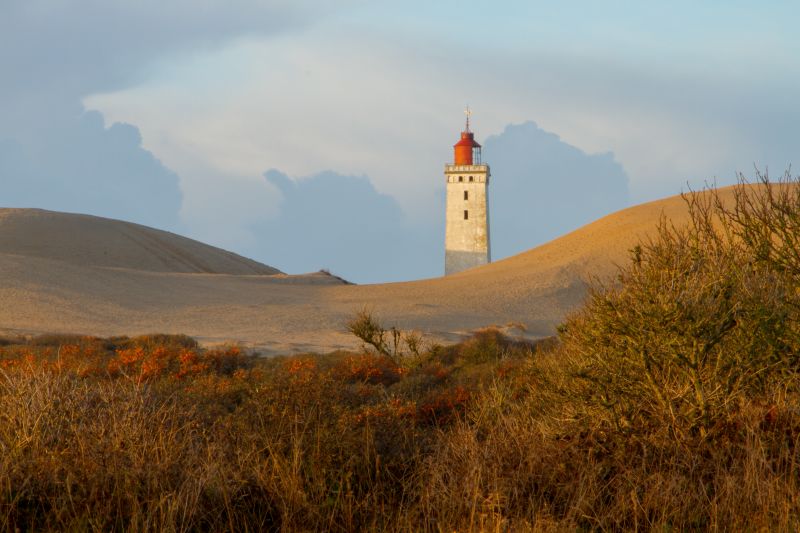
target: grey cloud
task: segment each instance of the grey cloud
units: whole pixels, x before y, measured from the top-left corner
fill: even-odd
[[[102,116],[96,112],[82,113],[67,129],[53,127],[43,130],[36,143],[22,144],[14,140],[0,141],[0,206],[35,207],[57,210],[88,213],[142,223],[153,226],[173,229],[177,228],[181,197],[177,175],[166,168],[149,152],[143,149],[138,129],[128,124],[115,124],[108,128],[104,126]]]
[[[59,92],[82,96],[91,91],[107,91],[125,86],[142,76],[147,63],[171,53],[217,45],[225,40],[249,34],[271,34],[304,25],[330,12],[331,8],[318,1],[278,1],[248,0],[233,3],[207,0],[172,0],[168,2],[152,0],[123,1],[119,0],[84,0],[77,2],[50,0],[26,0],[22,2],[3,2],[0,6],[0,66],[10,74],[0,90],[4,91],[47,92],[53,89]]]
[[[325,172],[313,176],[295,180],[276,170],[269,170],[264,177],[281,191],[283,198],[278,216],[268,221],[258,223],[254,230],[263,240],[259,247],[252,249],[252,254],[271,265],[291,273],[314,271],[326,268],[348,280],[360,283],[409,279],[440,274],[432,265],[440,265],[443,255],[436,233],[428,228],[415,227],[404,215],[396,200],[375,190],[368,178]]]
[[[184,51],[197,51],[243,35],[276,33],[306,24],[330,11],[321,1],[278,1],[246,0],[234,3],[205,0],[136,0],[84,0],[77,2],[54,0],[0,1],[0,149],[0,205],[41,207],[110,216],[171,229],[176,227],[181,200],[177,176],[143,149],[137,128],[117,123],[106,129],[98,112],[85,113],[81,101],[87,94],[124,88],[146,78],[148,65],[165,56]]]
[[[590,155],[564,142],[557,135],[541,130],[533,121],[518,125],[508,125],[501,134],[487,138],[483,150],[484,160],[491,165],[490,205],[492,250],[493,258],[498,259],[512,255],[548,241],[591,221],[627,206],[629,202],[628,179],[624,170],[611,153]]]
[[[800,117],[800,108],[793,103],[800,88],[800,78],[796,71],[775,69],[768,57],[753,62],[753,56],[729,54],[730,65],[713,64],[713,56],[698,48],[690,63],[672,62],[665,56],[642,62],[626,60],[625,54],[572,54],[555,50],[542,54],[523,54],[513,57],[494,57],[491,51],[475,51],[482,56],[475,61],[487,68],[484,78],[501,80],[515,91],[524,91],[523,98],[549,110],[558,110],[571,117],[565,123],[578,121],[592,127],[594,123],[610,132],[609,145],[626,165],[631,178],[631,193],[634,201],[641,202],[679,193],[688,181],[695,188],[716,177],[719,184],[733,183],[736,171],[748,171],[755,164],[781,170],[790,162],[800,159],[795,130]]]

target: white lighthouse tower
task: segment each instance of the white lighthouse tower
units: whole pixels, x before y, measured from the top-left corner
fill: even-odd
[[[461,134],[461,139],[454,146],[454,164],[445,164],[446,191],[445,276],[490,262],[490,245],[488,195],[490,172],[489,166],[481,162],[481,145],[474,140],[474,135],[470,130],[470,118],[471,112],[468,107],[465,111],[467,116],[465,129]]]

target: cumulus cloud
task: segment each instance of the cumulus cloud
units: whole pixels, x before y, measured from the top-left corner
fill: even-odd
[[[612,153],[588,154],[562,141],[557,135],[542,130],[533,121],[517,125],[508,125],[501,134],[486,138],[483,150],[484,160],[490,164],[492,173],[490,188],[490,208],[493,257],[498,258],[507,257],[557,237],[612,212],[629,206],[628,177]]]
[[[367,177],[342,175],[328,171],[295,180],[276,170],[269,170],[264,176],[267,181],[279,190],[282,198],[277,216],[254,225],[255,233],[263,240],[251,250],[253,255],[286,272],[297,273],[327,269],[353,282],[364,283],[411,279],[433,274],[434,266],[443,260],[443,251],[436,231],[414,225],[404,214],[396,200],[390,196],[377,192]]]
[[[106,128],[99,112],[85,112],[81,99],[93,92],[119,89],[138,84],[152,74],[155,64],[177,54],[189,57],[244,35],[269,35],[300,27],[332,11],[326,3],[317,1],[247,0],[233,4],[209,0],[140,1],[108,0],[83,0],[77,3],[57,0],[30,0],[0,3],[0,104],[0,205],[40,207],[110,216],[177,230],[181,199],[178,176],[143,148],[138,127],[116,123]]]
[[[118,123],[106,128],[99,112],[88,112],[77,116],[72,128],[60,128],[53,124],[41,132],[35,143],[22,144],[15,140],[0,141],[0,206],[31,207],[86,213],[132,221],[163,228],[177,228],[181,197],[177,175],[162,165],[152,154],[141,147],[141,137],[137,128],[131,125]]]

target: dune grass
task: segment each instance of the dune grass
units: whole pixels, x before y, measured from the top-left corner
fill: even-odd
[[[417,336],[386,329],[369,313],[360,313],[347,327],[365,341],[364,351],[261,359],[233,347],[205,351],[187,337],[155,336],[109,339],[81,337],[41,338],[0,346],[0,529],[7,530],[541,531],[562,530],[797,530],[800,526],[800,260],[793,240],[800,229],[800,189],[787,178],[776,184],[762,178],[761,188],[739,186],[735,205],[723,205],[714,193],[687,197],[693,222],[681,229],[664,220],[656,237],[633,250],[616,283],[594,287],[585,306],[566,321],[557,338],[531,343],[511,339],[489,328],[454,346],[428,346]]]

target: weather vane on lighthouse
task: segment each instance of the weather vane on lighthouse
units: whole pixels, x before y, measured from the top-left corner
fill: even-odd
[[[472,114],[472,112],[469,105],[467,104],[464,110],[464,114],[466,115],[466,126],[465,131],[468,132],[470,131],[470,125],[469,127],[470,118]]]

